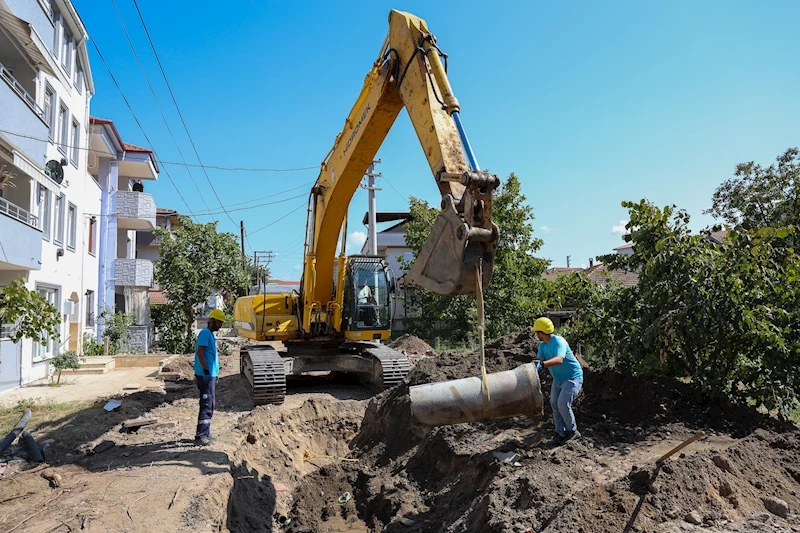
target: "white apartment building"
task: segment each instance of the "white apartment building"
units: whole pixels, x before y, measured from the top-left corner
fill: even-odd
[[[89,108],[94,89],[86,46],[88,34],[71,2],[62,0],[0,0],[0,162],[5,178],[4,188],[0,189],[0,287],[18,278],[26,278],[28,288],[41,294],[62,313],[60,339],[51,339],[44,345],[36,345],[28,339],[15,344],[6,338],[11,324],[0,325],[0,392],[47,376],[52,370],[48,362],[55,354],[65,350],[81,351],[83,333],[92,333],[96,306],[95,294],[98,286],[98,221],[101,204],[101,188],[88,172]]]

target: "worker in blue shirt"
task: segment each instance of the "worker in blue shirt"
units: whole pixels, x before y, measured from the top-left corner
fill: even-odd
[[[532,329],[539,341],[537,358],[550,373],[553,379],[550,398],[555,426],[555,436],[547,443],[551,446],[557,446],[580,437],[572,407],[573,402],[581,390],[583,382],[583,370],[564,338],[554,334],[554,325],[550,319],[543,317],[536,320]]]
[[[211,436],[211,431],[210,427],[215,407],[215,392],[219,371],[219,364],[217,353],[216,339],[213,333],[220,329],[225,319],[224,313],[220,310],[216,309],[210,313],[207,327],[200,331],[197,339],[194,366],[197,385],[200,392],[198,420],[195,441],[196,445],[210,445],[214,440]]]

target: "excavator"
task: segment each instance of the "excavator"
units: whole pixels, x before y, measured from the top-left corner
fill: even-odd
[[[303,272],[299,291],[283,294],[253,294],[239,298],[235,305],[235,324],[239,336],[257,342],[241,348],[241,371],[255,405],[282,403],[286,392],[286,376],[320,371],[352,373],[384,389],[399,383],[411,369],[405,355],[381,343],[391,336],[392,306],[396,283],[384,257],[346,254],[347,211],[354,193],[402,109],[406,109],[441,195],[441,210],[426,242],[404,278],[404,283],[445,295],[475,294],[489,285],[500,232],[491,217],[493,192],[500,184],[498,177],[480,169],[460,119],[460,107],[447,78],[448,58],[422,18],[393,9],[388,16],[389,32],[339,135],[322,163],[318,177],[309,194],[305,235]]]

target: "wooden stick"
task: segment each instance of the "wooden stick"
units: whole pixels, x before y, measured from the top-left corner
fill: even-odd
[[[11,533],[17,529],[30,519],[39,514],[40,510],[24,519],[20,522],[14,527],[7,532],[7,533]]]
[[[181,491],[182,487],[178,487],[178,488],[175,492],[173,497],[169,505],[168,506],[168,510],[171,509],[171,508],[174,504],[180,491]]]
[[[665,454],[656,461],[657,464],[661,464],[667,460],[671,456],[687,446],[692,443],[702,438],[707,435],[701,431],[683,442]]]
[[[142,496],[130,504],[126,510],[126,513],[131,520],[133,521],[133,519],[130,513],[130,510],[132,506],[146,497],[150,495],[150,493],[146,493],[146,494]]]
[[[28,493],[0,500],[0,504],[4,503],[18,499],[27,497],[31,495],[35,494],[35,492],[28,492]]]

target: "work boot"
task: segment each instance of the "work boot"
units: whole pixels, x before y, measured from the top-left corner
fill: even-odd
[[[565,442],[565,437],[560,435],[557,432],[547,443],[548,448],[549,447],[555,447],[559,446]]]
[[[571,441],[579,439],[581,436],[580,432],[577,429],[573,431],[568,430],[566,431],[566,435],[563,442],[565,443]]]
[[[207,446],[212,444],[216,441],[216,437],[208,436],[204,436],[200,437],[196,437],[193,443],[197,446]]]

